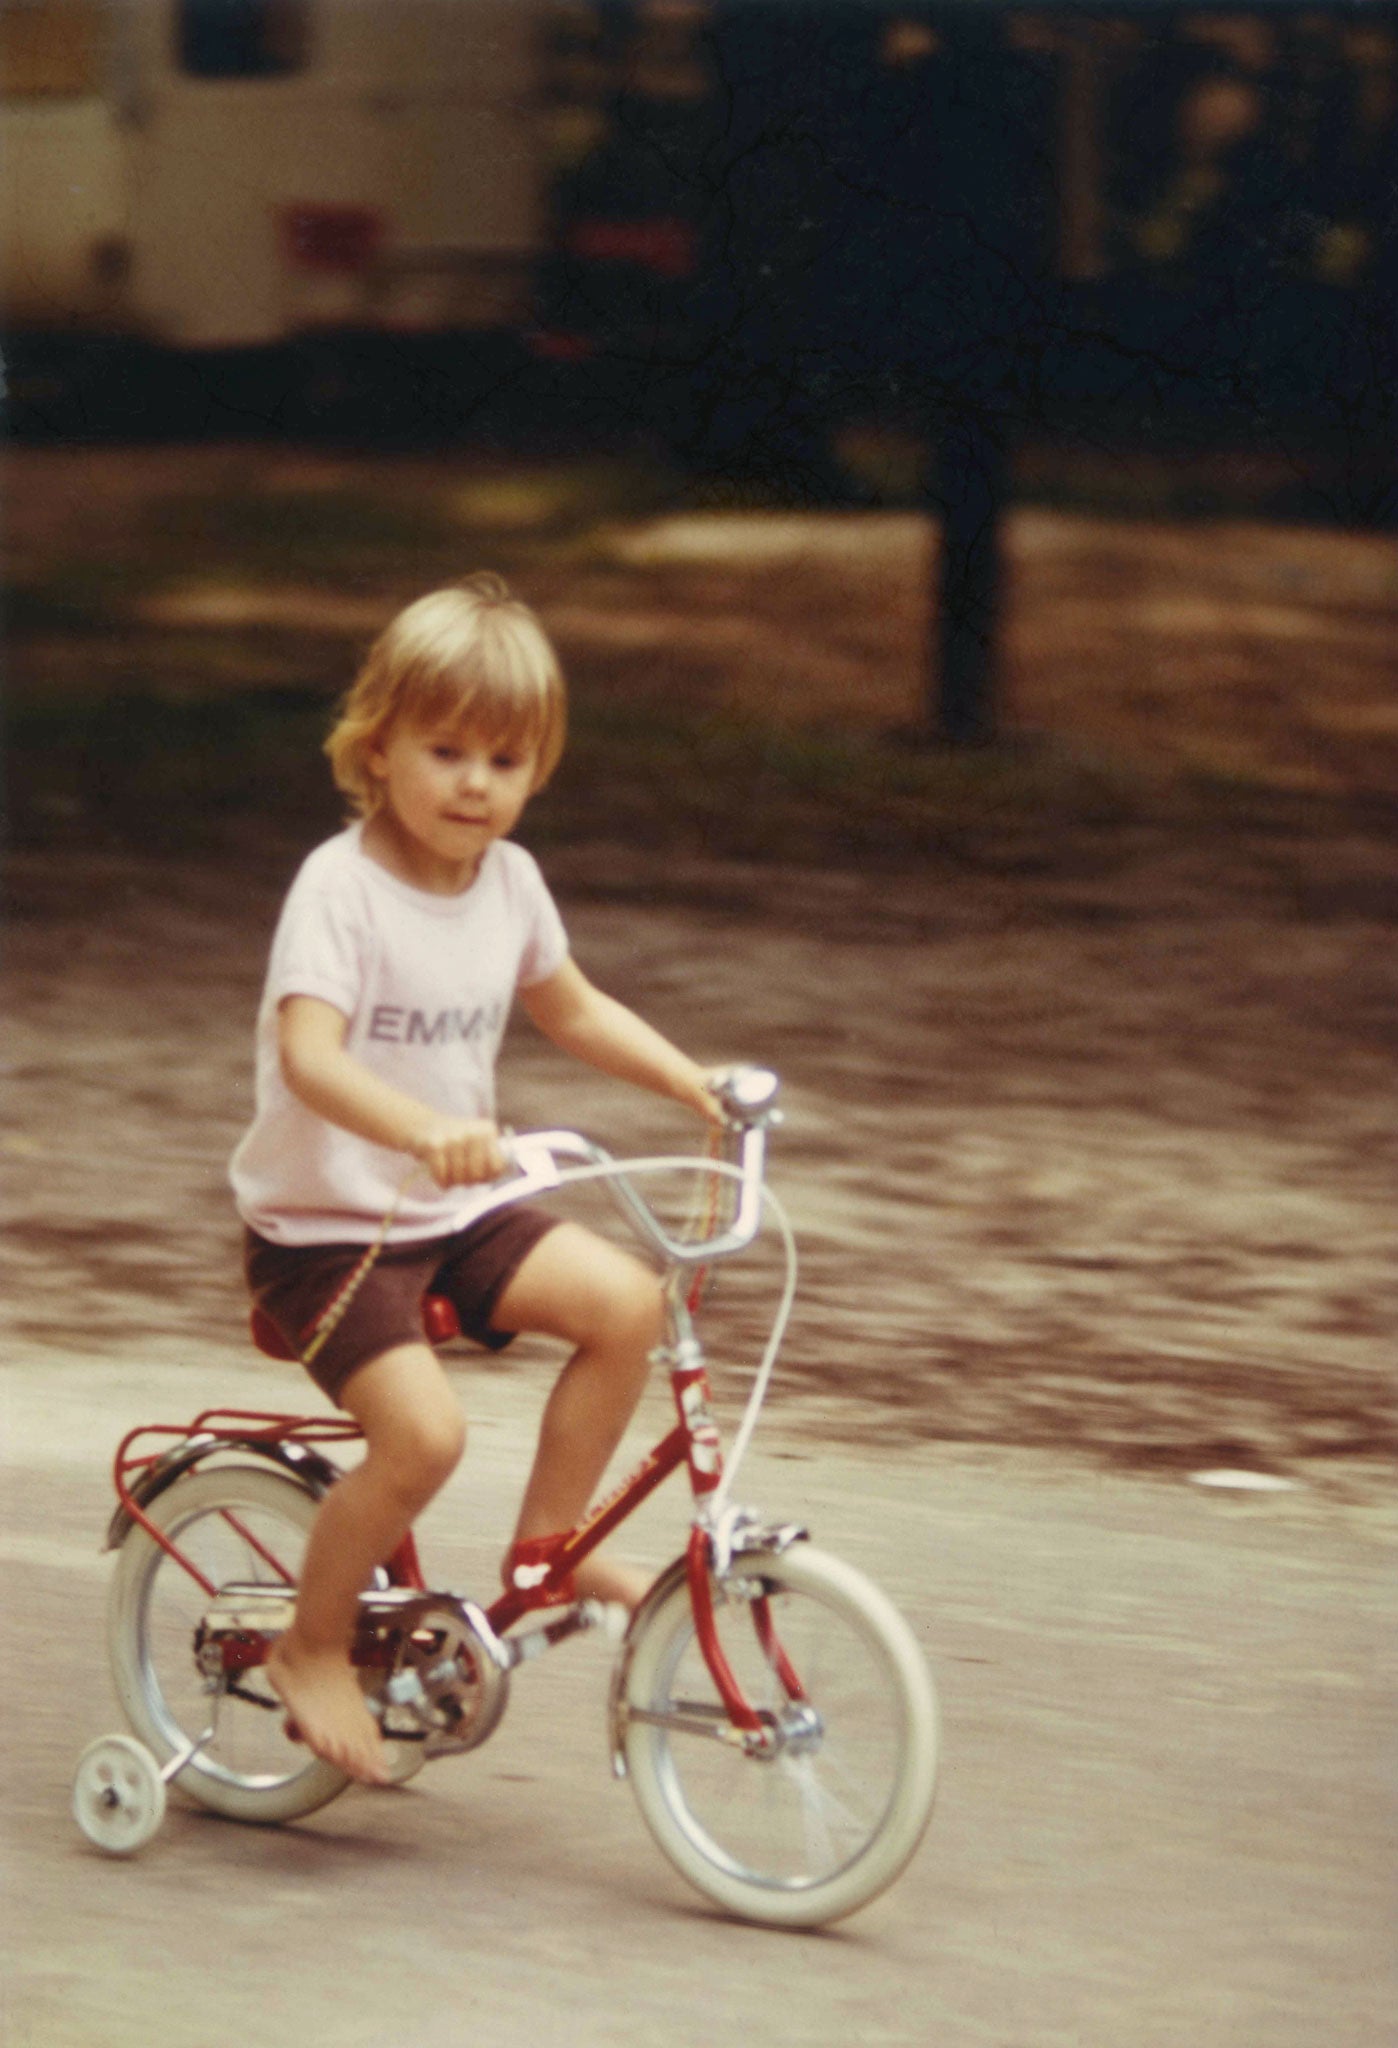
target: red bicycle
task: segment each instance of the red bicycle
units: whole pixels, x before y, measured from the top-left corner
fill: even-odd
[[[658,1356],[670,1371],[677,1421],[623,1484],[489,1607],[427,1585],[411,1535],[362,1593],[353,1656],[400,1781],[432,1759],[477,1748],[501,1721],[515,1669],[579,1631],[606,1623],[606,1609],[569,1595],[572,1569],[671,1474],[687,1469],[694,1502],[687,1544],[628,1622],[613,1674],[609,1715],[613,1771],[629,1780],[656,1843],[687,1880],[729,1912],[766,1925],[811,1926],[844,1916],[876,1897],[907,1865],[931,1816],[937,1765],[939,1716],[927,1663],[905,1619],[859,1570],[813,1547],[800,1526],[771,1523],[731,1502],[731,1486],[767,1391],[795,1291],[795,1250],[789,1223],[764,1181],[766,1131],[779,1120],[776,1076],[742,1066],[720,1083],[729,1132],[722,1157],[615,1159],[578,1133],[548,1130],[514,1139],[517,1174],[497,1191],[500,1205],[585,1180],[602,1181],[667,1271],[668,1337]],[[85,1835],[108,1853],[131,1854],[160,1827],[168,1783],[205,1808],[239,1820],[274,1824],[307,1815],[346,1788],[347,1777],[297,1744],[260,1667],[292,1614],[299,1563],[318,1502],[339,1475],[330,1450],[359,1434],[348,1419],[211,1410],[186,1425],[143,1425],[124,1438],[115,1458],[116,1509],[107,1544],[118,1552],[107,1613],[109,1649],[118,1695],[135,1737],[110,1734],[89,1745],[78,1765],[73,1808]],[[702,1269],[751,1245],[766,1214],[774,1218],[786,1252],[785,1286],[726,1466],[694,1320]],[[636,1183],[681,1168],[706,1174],[726,1198],[697,1241],[670,1233]],[[450,1305],[430,1296],[423,1307],[430,1336],[449,1335]]]

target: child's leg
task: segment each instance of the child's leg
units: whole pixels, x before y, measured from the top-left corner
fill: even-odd
[[[326,1496],[311,1530],[292,1626],[268,1654],[267,1676],[311,1749],[363,1782],[387,1782],[380,1735],[365,1703],[348,1655],[360,1592],[376,1567],[386,1560],[458,1463],[465,1443],[465,1422],[442,1368],[426,1343],[399,1345],[354,1372],[340,1399],[364,1431],[367,1451],[362,1463],[337,1482]]]
[[[575,1224],[565,1222],[531,1249],[500,1297],[492,1321],[500,1331],[528,1331],[556,1336],[576,1346],[546,1404],[535,1458],[518,1519],[516,1541],[561,1532],[575,1526],[585,1512],[637,1406],[648,1375],[650,1354],[663,1337],[664,1315],[660,1282],[641,1262]],[[582,1593],[635,1606],[649,1583],[641,1572],[609,1560],[599,1551],[578,1567],[577,1582]]]

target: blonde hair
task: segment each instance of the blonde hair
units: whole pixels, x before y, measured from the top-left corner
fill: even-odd
[[[490,741],[537,755],[533,790],[546,783],[562,753],[566,722],[565,688],[557,657],[536,615],[494,574],[482,572],[421,597],[398,614],[372,645],[324,743],[336,784],[362,816],[372,814],[383,798],[367,758],[400,717],[420,726],[451,725],[472,730]]]

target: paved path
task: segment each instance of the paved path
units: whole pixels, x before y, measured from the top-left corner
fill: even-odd
[[[850,1454],[819,1434],[771,1428],[741,1491],[868,1568],[907,1611],[934,1662],[945,1710],[945,1766],[938,1812],[922,1852],[896,1889],[836,1932],[786,1937],[724,1922],[688,1891],[653,1849],[626,1788],[609,1780],[604,1744],[605,1650],[586,1639],[519,1677],[502,1730],[475,1756],[439,1763],[396,1794],[353,1793],[293,1830],[249,1831],[178,1809],[139,1859],[114,1864],[85,1845],[67,1814],[72,1763],[87,1738],[118,1726],[101,1646],[108,1457],[129,1421],[183,1416],[204,1400],[282,1403],[287,1378],[230,1350],[190,1369],[158,1349],[155,1364],[85,1364],[38,1350],[12,1358],[4,1382],[4,1578],[4,2036],[9,2048],[349,2048],[698,2047],[717,2042],[1009,2048],[1379,2048],[1393,2025],[1393,1543],[1383,1517],[1299,1494],[1235,1501],[1177,1482],[1102,1479],[1046,1461],[938,1451]],[[468,1464],[427,1520],[426,1553],[445,1583],[488,1583],[547,1372],[541,1352],[505,1370],[466,1369],[474,1438]],[[677,1546],[679,1501],[649,1505],[636,1548],[658,1564]]]

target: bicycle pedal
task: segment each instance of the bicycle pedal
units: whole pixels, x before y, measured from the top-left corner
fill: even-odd
[[[630,1610],[620,1601],[608,1601],[588,1600],[581,1603],[586,1617],[585,1626],[600,1630],[606,1640],[613,1643],[620,1643],[626,1635],[631,1619]]]

